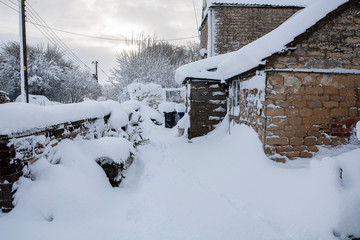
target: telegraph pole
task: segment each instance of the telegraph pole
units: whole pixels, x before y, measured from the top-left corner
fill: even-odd
[[[93,74],[94,77],[97,82],[98,80],[98,62],[96,61],[91,62],[94,64],[95,64],[95,74]]]
[[[19,19],[20,25],[20,55],[20,63],[21,83],[21,88],[22,102],[30,103],[29,102],[28,79],[27,68],[27,59],[26,38],[25,17],[25,0],[19,0],[19,8],[20,15]]]

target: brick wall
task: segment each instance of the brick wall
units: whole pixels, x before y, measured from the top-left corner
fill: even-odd
[[[226,114],[227,105],[226,104],[226,89],[225,85],[218,82],[192,80],[189,84],[190,84],[190,97],[189,102],[190,108],[189,112],[190,120],[190,127],[188,131],[188,135],[190,139],[196,137],[205,135],[211,131],[222,121]]]
[[[313,73],[299,73],[267,72],[267,77],[266,114],[267,118],[266,139],[266,149],[269,154],[277,153],[288,158],[301,157],[311,157],[313,153],[318,151],[317,145],[337,145],[342,143],[346,143],[353,132],[356,122],[360,120],[360,102],[359,97],[356,92],[360,83],[360,75]]]
[[[216,35],[215,42],[215,54],[221,54],[237,50],[246,45],[268,33],[277,27],[301,8],[288,8],[254,7],[232,7],[226,6],[220,7],[213,7],[216,21],[214,30]],[[206,34],[206,32],[202,32],[202,34]]]
[[[200,47],[206,49],[208,48],[208,24],[207,17],[200,29]]]

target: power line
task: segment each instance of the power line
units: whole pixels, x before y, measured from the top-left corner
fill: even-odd
[[[13,2],[12,0],[8,0],[8,1],[18,8],[19,7],[18,2]]]
[[[79,33],[68,31],[52,27],[51,27],[46,24],[46,25],[38,23],[38,22],[27,21],[27,22],[37,26],[42,27],[56,31],[68,34],[75,35],[83,37],[98,39],[113,41],[118,41],[125,42],[129,40],[122,38],[114,38],[98,36],[90,35]],[[198,36],[189,36],[191,37],[172,38],[157,40],[154,41],[178,41],[190,39],[198,38]],[[6,5],[14,10],[18,12],[19,11],[9,5],[0,0],[0,2]],[[196,10],[195,13],[195,17],[198,25],[198,23],[196,15]],[[30,5],[29,3],[27,4],[34,10]],[[9,1],[14,4],[11,0],[9,0]],[[195,9],[195,4],[194,6],[194,11]]]
[[[6,3],[0,0],[0,4],[1,3],[13,10],[19,13],[19,10],[18,10]]]
[[[42,24],[48,25],[46,23],[37,13],[30,5],[28,2],[27,6],[28,4],[32,10],[28,9],[28,18],[37,23],[35,26],[38,30],[49,42],[55,46],[59,47],[68,58],[75,63],[79,65],[84,65],[85,67],[90,69],[80,58],[76,56],[76,55],[59,37],[53,32],[48,29]],[[2,3],[13,10],[19,13],[19,11],[8,4],[0,0],[0,3]],[[7,0],[11,3],[16,6],[19,6],[11,0]]]
[[[30,13],[32,20],[36,23],[35,27],[39,28],[40,26],[47,34],[47,36],[55,41],[55,45],[63,49],[64,53],[68,53],[67,56],[74,61],[75,58],[76,62],[80,65],[84,65],[85,67],[90,69],[90,67],[85,64],[65,43],[58,37],[56,33],[51,30],[46,22],[36,11],[29,3],[28,5],[29,7],[28,12]]]
[[[110,78],[106,72],[99,66],[99,63],[98,65],[99,69],[110,79]]]
[[[55,28],[51,27],[48,27],[41,25],[43,27],[49,28],[49,29],[60,32],[68,34],[75,35],[83,37],[98,39],[114,41],[118,41],[125,42],[129,40],[122,38],[113,38],[97,36],[89,35],[78,33],[68,31]],[[198,38],[198,36],[190,36],[192,37],[174,38],[158,40],[154,40],[157,41],[172,41],[185,40],[189,39]],[[39,25],[39,24],[27,21],[30,23],[35,25]]]
[[[67,54],[67,53],[64,49],[57,45],[59,44],[52,38],[51,37],[51,36],[41,28],[37,26],[35,26],[42,35],[53,45],[58,47],[62,50],[64,55],[70,60],[75,63],[79,65],[83,65],[71,56]]]
[[[71,56],[67,54],[66,50],[64,50],[62,46],[61,48],[56,41],[56,40],[51,37],[48,32],[47,32],[43,29],[37,26],[35,26],[42,35],[53,45],[59,47],[68,58],[75,63],[81,65],[83,65],[79,63],[81,62],[79,62]],[[32,17],[30,16],[29,16],[30,18]]]
[[[198,32],[199,27],[197,15],[196,10],[195,4],[194,0],[192,0],[193,6],[195,17],[197,29]]]
[[[88,68],[90,68],[78,57],[77,56],[54,32],[48,29],[44,28],[45,29],[46,29],[49,34],[58,42],[60,46],[62,46],[66,53],[66,51],[68,51],[70,55],[71,55],[81,63]],[[30,8],[29,11],[30,12],[35,15],[35,18],[39,20],[40,24],[41,22],[47,26],[48,26],[44,19],[40,16],[30,4],[28,4]]]

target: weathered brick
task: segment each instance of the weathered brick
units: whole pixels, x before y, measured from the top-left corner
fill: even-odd
[[[331,109],[330,113],[331,117],[343,117],[347,116],[348,112],[348,109],[346,108],[333,108],[335,109]]]
[[[305,101],[304,101],[298,100],[300,101],[295,101],[290,104],[293,106],[301,109],[302,108],[307,106],[307,102]]]
[[[319,100],[309,100],[307,106],[310,108],[321,108],[322,106],[322,102]]]
[[[304,145],[308,146],[312,146],[317,144],[317,137],[305,137],[304,140]]]
[[[326,108],[335,108],[339,107],[339,103],[334,101],[330,101],[326,102],[323,102],[323,106]]]
[[[276,152],[280,153],[281,152],[285,152],[292,151],[294,150],[293,146],[287,145],[289,146],[276,146]]]
[[[298,126],[302,124],[302,118],[297,116],[292,116],[288,117],[288,123],[293,126]]]
[[[322,108],[323,107],[319,108],[313,108],[313,112],[312,117],[319,118],[319,117],[322,118],[328,118],[330,113],[330,110],[326,108]]]
[[[271,146],[282,145],[288,145],[289,141],[289,139],[285,137],[271,137],[266,139],[266,143]]]
[[[304,94],[315,95],[319,95],[323,94],[324,91],[322,87],[306,87],[304,90]]]
[[[308,117],[312,116],[313,110],[309,108],[300,108],[299,111],[299,115],[302,117]]]
[[[285,109],[285,115],[288,116],[295,116],[299,115],[299,109],[295,108],[289,108]]]
[[[285,152],[284,155],[290,159],[297,158],[295,157],[300,157],[300,151],[293,151],[289,152]]]
[[[359,113],[359,112],[356,108],[353,108],[349,109],[349,116],[352,117],[357,117]]]
[[[303,158],[309,158],[313,157],[313,154],[307,151],[304,151],[300,153],[300,157]]]
[[[339,89],[334,87],[325,86],[324,88],[323,86],[324,94],[329,95],[338,95],[339,93]]]
[[[290,145],[293,145],[298,146],[303,145],[304,141],[304,139],[302,138],[293,137],[295,138],[291,138],[290,141]]]
[[[273,117],[271,121],[271,123],[272,123],[278,126],[283,126],[288,124],[288,121],[286,117],[285,118],[283,117]]]
[[[299,152],[306,150],[307,148],[307,146],[305,146],[301,145],[303,146],[295,146],[293,147],[294,151],[301,151]]]
[[[277,109],[268,108],[266,111],[266,115],[269,116],[284,116],[284,109],[281,108]]]
[[[323,137],[319,137],[318,140],[318,144],[321,145],[331,145],[331,141],[332,142],[330,138]]]
[[[308,151],[313,152],[318,152],[319,151],[318,147],[314,146],[308,146],[307,150],[308,148]]]
[[[277,86],[282,85],[284,84],[284,80],[283,76],[271,76],[268,78],[268,82],[272,85]]]

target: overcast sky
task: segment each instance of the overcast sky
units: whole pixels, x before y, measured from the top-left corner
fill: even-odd
[[[105,37],[110,38],[130,38],[132,34],[136,35],[142,32],[149,34],[157,34],[159,39],[172,39],[198,36],[197,25],[192,0],[25,0],[46,22],[51,27],[67,31],[88,35]],[[111,68],[116,66],[116,52],[124,48],[124,44],[119,41],[102,40],[82,37],[59,32],[55,32],[73,52],[83,60],[88,66],[92,67],[91,62],[95,60],[99,61],[99,66],[109,74]],[[18,0],[0,0],[0,42],[11,40],[19,41],[19,19],[18,12],[9,7],[17,8],[14,3],[18,4]],[[27,36],[29,44],[40,43],[46,43],[49,41],[31,24],[27,24]],[[198,22],[200,23],[202,0],[194,0],[197,13]],[[101,82],[105,81],[106,77],[100,70],[99,73]],[[174,41],[171,43],[184,44],[186,41]],[[187,41],[199,41],[196,37]]]

